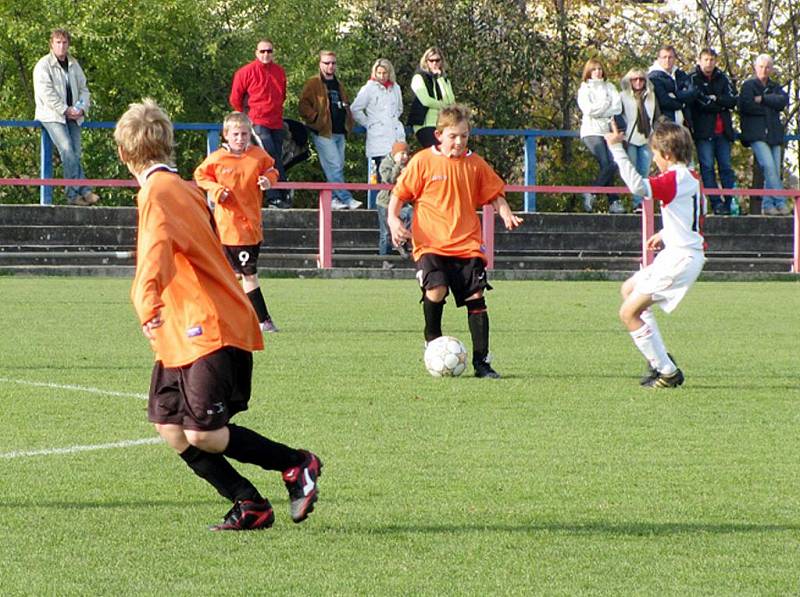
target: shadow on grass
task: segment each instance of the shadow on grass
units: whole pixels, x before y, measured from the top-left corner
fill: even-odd
[[[539,533],[552,533],[578,536],[583,535],[636,536],[642,537],[705,534],[721,535],[743,533],[767,533],[800,531],[800,524],[713,523],[692,522],[684,523],[672,523],[638,522],[618,523],[603,521],[576,523],[554,521],[542,522],[498,524],[410,524],[339,527],[330,530],[348,533],[355,532],[377,535],[430,534],[452,535],[489,532],[534,534]]]

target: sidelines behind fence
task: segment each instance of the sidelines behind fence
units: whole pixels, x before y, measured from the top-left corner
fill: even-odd
[[[333,190],[370,191],[393,188],[388,184],[297,182],[274,184],[275,189],[298,190],[316,190],[319,194],[319,233],[317,267],[333,268],[333,233],[331,200]],[[705,195],[745,195],[752,196],[777,195],[795,198],[793,241],[792,273],[800,274],[800,210],[796,208],[800,203],[800,190],[748,189],[704,189]],[[136,180],[96,179],[70,179],[0,178],[0,186],[41,186],[50,188],[58,186],[84,185],[96,187],[138,187]],[[626,187],[557,186],[542,185],[506,185],[505,192],[581,193],[586,192],[601,194],[614,193],[621,194],[630,193]],[[646,266],[653,262],[654,254],[647,249],[647,239],[654,234],[654,201],[643,201],[641,228],[641,263]],[[489,270],[494,266],[495,215],[493,207],[486,205],[482,211],[482,234]]]

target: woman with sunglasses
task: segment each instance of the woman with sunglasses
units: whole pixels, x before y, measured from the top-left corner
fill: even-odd
[[[437,143],[434,134],[439,111],[443,108],[455,104],[455,99],[451,84],[446,74],[447,66],[444,56],[440,49],[436,46],[427,48],[421,58],[417,69],[411,81],[411,87],[414,95],[407,123],[412,126],[417,140],[423,148],[429,147]]]
[[[645,179],[649,174],[652,160],[652,153],[649,147],[648,142],[655,123],[660,116],[660,112],[652,82],[647,77],[645,71],[637,68],[631,68],[620,81],[621,97],[626,125],[625,136],[628,157],[638,173]],[[633,195],[633,213],[641,213],[642,196]]]

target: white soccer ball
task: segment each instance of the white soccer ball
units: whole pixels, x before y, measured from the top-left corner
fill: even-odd
[[[456,338],[448,336],[442,336],[429,342],[425,350],[424,357],[424,361],[426,368],[431,375],[435,377],[456,377],[461,375],[465,370],[467,366],[467,351],[463,343]]]

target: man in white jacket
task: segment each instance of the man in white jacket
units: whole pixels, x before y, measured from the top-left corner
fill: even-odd
[[[81,164],[81,126],[90,105],[90,97],[85,75],[78,62],[68,55],[71,38],[69,32],[64,29],[54,29],[50,36],[50,52],[39,60],[33,70],[33,77],[35,101],[35,119],[41,122],[59,153],[63,166],[63,177],[69,179],[81,179],[85,177]],[[88,186],[68,186],[65,190],[69,204],[79,206],[91,206],[98,202],[99,198]]]

